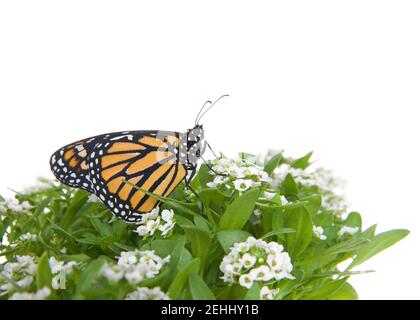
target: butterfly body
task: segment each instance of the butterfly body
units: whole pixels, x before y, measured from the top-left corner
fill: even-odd
[[[197,125],[185,133],[149,130],[139,131],[128,131],[105,134],[92,137],[69,144],[58,150],[51,156],[50,163],[51,169],[59,181],[70,186],[83,189],[94,194],[111,210],[113,214],[127,222],[136,222],[142,220],[142,214],[149,212],[159,203],[156,197],[151,196],[140,190],[146,190],[158,196],[168,197],[184,178],[185,179],[189,170],[195,171],[198,161],[204,151],[204,132],[202,126]]]

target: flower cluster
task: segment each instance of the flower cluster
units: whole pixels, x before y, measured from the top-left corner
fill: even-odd
[[[253,187],[259,186],[264,182],[271,182],[271,179],[263,169],[263,168],[245,159],[240,158],[236,159],[219,158],[212,161],[212,170],[208,172],[216,177],[214,177],[213,181],[207,183],[207,187],[215,188],[234,189],[243,192]]]
[[[255,281],[266,282],[273,280],[278,281],[285,278],[294,279],[291,273],[293,268],[289,254],[283,250],[283,246],[275,242],[266,242],[260,239],[256,239],[253,237],[249,237],[245,242],[237,243],[232,247],[228,255],[224,257],[220,265],[220,269],[223,273],[222,279],[228,283],[234,283],[238,282],[242,287],[251,288]]]
[[[6,262],[0,275],[0,295],[13,292],[18,289],[29,289],[29,288],[33,282],[37,267],[37,263],[32,256],[16,256],[16,262]],[[66,289],[66,276],[71,273],[73,268],[78,264],[74,261],[66,262],[56,260],[54,257],[49,257],[49,263],[50,269],[53,276],[51,284],[52,288],[57,289]],[[27,292],[21,294],[32,294]],[[38,297],[35,293],[34,297]],[[13,285],[14,282],[16,286]]]
[[[313,232],[315,236],[321,240],[326,240],[327,238],[324,234],[324,229],[322,227],[318,226],[315,226],[314,224],[313,228]]]
[[[51,188],[59,186],[59,182],[57,181],[52,181],[46,178],[39,177],[36,184],[31,185],[24,188],[23,192],[27,194],[32,194],[42,192],[51,189]]]
[[[332,171],[321,167],[311,171],[298,168],[293,168],[290,164],[284,163],[274,170],[274,178],[271,184],[271,188],[277,188],[281,185],[288,174],[290,174],[298,184],[307,187],[311,187],[316,186],[322,196],[322,209],[340,214],[344,213],[347,208],[347,204],[343,195],[344,181],[333,175]]]
[[[279,289],[271,289],[267,286],[263,286],[260,291],[260,300],[273,300],[278,293],[279,291]]]
[[[16,215],[17,214],[24,214],[29,215],[32,208],[32,205],[27,201],[20,202],[15,198],[10,198],[3,201],[0,201],[0,213],[4,213],[9,212]]]
[[[26,233],[21,235],[19,238],[20,241],[37,241],[38,238],[36,234],[33,234],[29,232]]]
[[[124,278],[131,284],[137,284],[146,279],[155,277],[160,271],[162,267],[170,261],[170,256],[163,258],[156,255],[153,250],[142,251],[136,250],[134,251],[121,252],[117,263],[108,263],[103,267],[102,274],[109,280],[113,282],[117,282]]]
[[[125,300],[170,300],[169,296],[158,287],[153,288],[141,287],[139,288],[138,288],[134,291],[128,294],[125,298]]]
[[[173,210],[164,209],[159,215],[159,207],[156,207],[150,212],[142,215],[142,219],[139,223],[138,228],[134,231],[138,234],[143,237],[149,237],[155,234],[156,231],[158,230],[163,237],[167,237],[175,226],[175,222],[173,218],[174,214]]]
[[[21,235],[17,240],[18,241],[9,244],[12,248],[16,247],[19,243],[26,242],[36,242],[38,239],[37,235],[29,232],[26,233]],[[5,237],[5,239],[7,235],[6,233]]]
[[[10,294],[18,289],[28,289],[32,283],[37,269],[37,265],[32,257],[28,256],[16,256],[16,262],[7,262],[3,265],[3,269],[0,273],[0,295]]]
[[[67,275],[69,275],[73,270],[73,269],[77,264],[77,262],[73,261],[68,262],[66,263],[62,261],[58,261],[55,257],[51,257],[50,259],[49,257],[49,264],[51,271],[53,275],[52,282],[52,287],[57,290],[60,289],[66,289],[66,285]]]
[[[16,292],[8,299],[11,300],[45,300],[51,293],[50,289],[47,287],[45,287],[41,289],[34,293],[28,292]]]

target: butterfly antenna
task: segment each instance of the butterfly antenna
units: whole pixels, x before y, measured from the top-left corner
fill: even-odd
[[[215,102],[211,103],[211,105],[202,113],[201,114],[198,118],[196,122],[197,125],[198,123],[207,112],[219,101],[223,98],[225,97],[229,97],[229,95],[227,94],[223,94],[225,95],[220,96]],[[203,107],[204,109],[204,106]]]
[[[210,104],[208,103],[212,104],[213,103],[209,100],[207,100],[203,105],[200,110],[195,119],[195,125],[199,124],[198,123],[198,119],[201,113],[207,104]]]

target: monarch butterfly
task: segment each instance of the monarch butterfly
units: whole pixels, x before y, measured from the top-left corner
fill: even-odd
[[[157,206],[159,202],[156,198],[140,190],[148,191],[158,196],[168,197],[184,179],[188,185],[196,171],[197,163],[202,156],[208,143],[204,139],[204,127],[198,123],[204,115],[214,104],[227,95],[223,95],[213,103],[208,100],[201,108],[195,120],[195,126],[185,133],[153,130],[127,131],[104,134],[77,141],[61,148],[51,155],[50,162],[51,170],[59,181],[69,186],[83,189],[97,196],[102,203],[116,216],[127,222],[137,222],[142,220],[142,214],[149,212]]]

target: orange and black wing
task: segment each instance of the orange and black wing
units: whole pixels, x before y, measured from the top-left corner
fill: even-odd
[[[113,214],[126,221],[133,222],[141,220],[141,214],[149,212],[158,205],[158,200],[142,192],[138,188],[145,190],[160,196],[169,196],[180,182],[184,179],[187,173],[187,169],[185,165],[179,163],[178,155],[180,142],[179,133],[156,131],[127,131],[93,137],[70,144],[56,151],[52,156],[50,162],[51,168],[58,180],[70,186],[84,189],[94,194],[111,210]]]
[[[159,138],[156,131],[138,131],[121,134],[115,134],[103,138],[101,142],[97,143],[88,157],[89,176],[92,184],[93,191],[104,204],[118,217],[129,222],[135,222],[141,220],[141,215],[151,211],[158,203],[157,199],[146,194],[138,189],[143,189],[160,196],[169,196],[180,182],[185,178],[187,171],[185,165],[179,163],[178,156],[180,140],[178,133],[159,132]]]
[[[94,192],[91,182],[89,173],[87,160],[89,155],[97,143],[102,140],[104,136],[96,136],[67,145],[56,151],[50,158],[50,167],[57,179],[63,183],[73,187],[81,188],[90,192]]]

